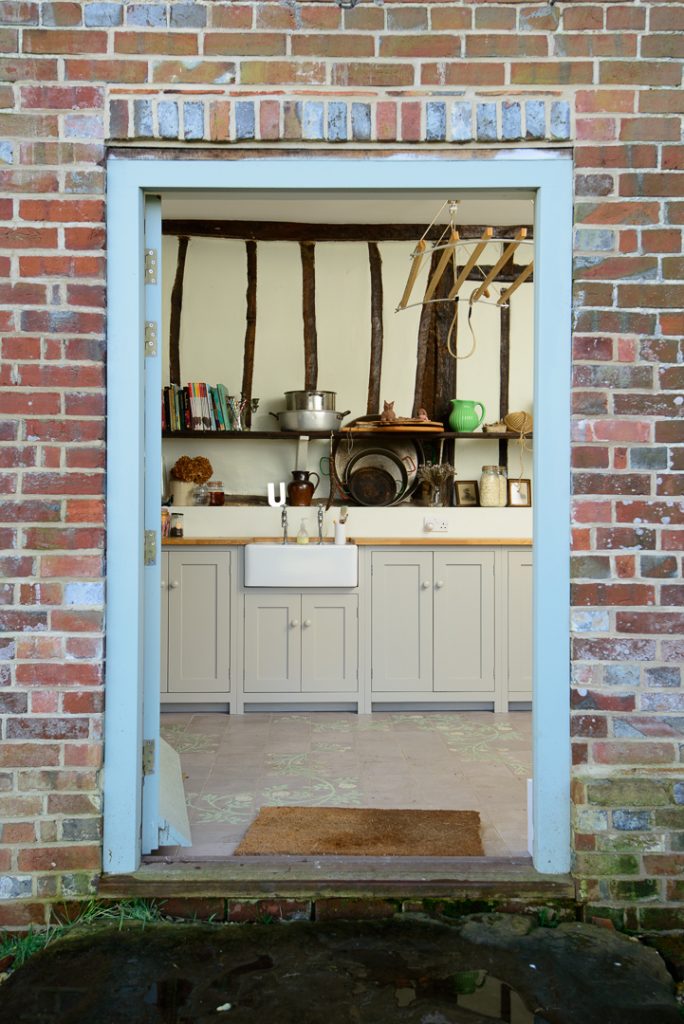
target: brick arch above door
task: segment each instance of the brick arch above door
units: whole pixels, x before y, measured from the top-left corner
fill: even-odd
[[[222,143],[277,142],[347,143],[422,143],[451,144],[457,146],[498,144],[567,144],[574,136],[571,103],[558,95],[490,96],[466,98],[462,95],[433,97],[360,95],[345,96],[338,93],[295,96],[202,94],[175,92],[169,95],[132,91],[124,95],[116,93],[109,97],[106,135],[110,142],[170,141]]]

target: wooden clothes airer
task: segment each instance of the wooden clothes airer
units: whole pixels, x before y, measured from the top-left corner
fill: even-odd
[[[457,203],[453,201],[446,201],[418,243],[411,255],[412,262],[405,288],[397,308],[397,312],[416,305],[424,305],[431,302],[452,301],[456,303],[454,318],[456,322],[460,289],[474,269],[487,245],[500,240],[494,238],[494,230],[490,226],[484,229],[481,239],[473,242],[474,247],[461,270],[457,272],[456,259],[457,247],[470,244],[461,240],[454,222]],[[409,301],[425,257],[429,254],[425,237],[447,204],[449,208],[451,224],[429,252],[441,251],[441,257],[427,284],[422,300],[409,306]],[[508,264],[517,249],[527,239],[527,228],[521,227],[516,233],[515,238],[506,245],[500,257],[487,273],[469,299],[471,310],[474,304],[490,295],[489,286],[494,283],[502,268]],[[511,286],[500,292],[496,305],[501,306],[507,303],[512,295],[532,274],[534,265],[532,261],[521,270]],[[433,299],[434,294],[451,258],[454,262],[455,281],[446,299]],[[449,233],[448,240],[443,241],[448,229]]]

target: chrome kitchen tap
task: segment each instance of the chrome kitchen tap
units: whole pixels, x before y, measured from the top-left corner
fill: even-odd
[[[281,512],[281,525],[283,529],[283,539],[282,543],[287,545],[288,541],[288,524],[287,509],[284,505]]]
[[[321,544],[323,543],[323,531],[324,509],[322,505],[319,505],[317,510],[318,532],[318,543]]]

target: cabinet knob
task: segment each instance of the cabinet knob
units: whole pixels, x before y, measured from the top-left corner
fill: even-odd
[[[161,580],[161,587],[162,589],[166,588],[167,584],[165,580]]]
[[[440,589],[444,587],[444,581],[442,580],[437,580],[435,584],[436,588]]]
[[[179,581],[175,580],[174,580],[169,583],[169,588],[171,589],[175,589],[179,587]]]
[[[310,619],[306,619],[305,621],[304,619],[303,626],[306,628],[310,627],[311,625],[312,624]]]
[[[299,624],[299,620],[297,619],[291,619],[290,624],[291,628],[296,628]]]
[[[422,584],[422,589],[427,589],[431,586],[431,582],[429,580],[425,580]]]

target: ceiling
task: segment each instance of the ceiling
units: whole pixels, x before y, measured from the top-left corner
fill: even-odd
[[[426,193],[331,191],[322,189],[314,192],[243,191],[171,193],[163,196],[162,207],[164,219],[272,221],[337,224],[431,224],[446,199],[458,199],[457,223],[463,225],[489,225],[494,226],[533,225],[534,201],[532,192],[480,192],[460,193],[456,190],[448,195],[437,191]],[[448,212],[446,206],[436,220],[443,225],[448,223]]]

